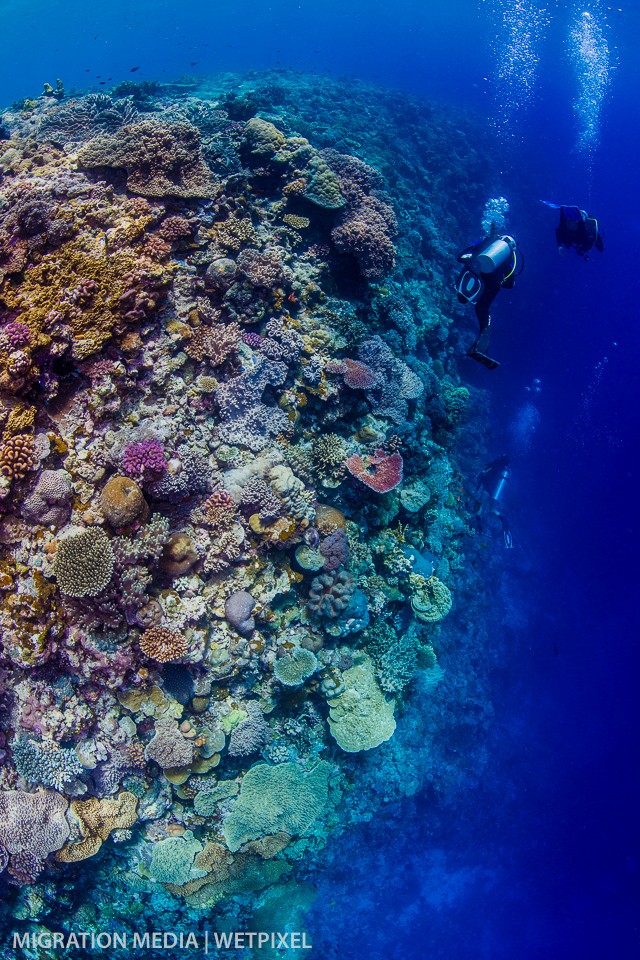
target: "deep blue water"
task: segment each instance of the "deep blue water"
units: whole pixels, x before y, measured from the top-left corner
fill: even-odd
[[[336,929],[343,938],[339,955],[361,960],[379,949],[380,955],[589,960],[605,956],[623,960],[640,955],[640,803],[638,697],[639,460],[640,226],[636,159],[640,142],[639,66],[640,9],[630,0],[608,12],[607,36],[615,62],[591,167],[574,152],[573,79],[565,56],[567,25],[575,4],[552,3],[532,105],[516,114],[519,124],[512,143],[494,139],[500,190],[512,201],[511,226],[526,253],[526,267],[512,294],[502,294],[494,309],[496,331],[491,349],[503,364],[495,375],[469,364],[468,381],[488,388],[493,396],[497,454],[509,446],[510,426],[523,404],[534,401],[541,419],[527,452],[515,457],[509,501],[518,551],[526,551],[537,590],[528,636],[495,689],[496,723],[490,745],[492,783],[469,793],[467,817],[433,836],[424,799],[406,804],[404,833],[390,828],[382,845],[371,825],[351,837],[352,869],[332,881]],[[378,3],[357,0],[245,2],[113,2],[89,7],[84,0],[56,4],[3,0],[0,11],[4,40],[0,69],[0,101],[33,94],[60,74],[69,88],[125,79],[136,65],[138,79],[277,66],[355,76],[471,107],[489,119],[500,108],[491,83],[500,5],[473,0]],[[541,198],[574,201],[596,212],[605,232],[606,253],[585,264],[572,254],[559,258],[553,241],[554,213],[538,204]],[[450,893],[435,906],[428,892],[449,877]],[[540,395],[525,392],[535,376],[543,382]],[[371,876],[388,878],[372,888]]]

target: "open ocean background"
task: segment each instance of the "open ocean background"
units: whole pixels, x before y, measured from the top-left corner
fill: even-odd
[[[426,800],[417,800],[354,833],[343,850],[344,869],[328,876],[320,907],[331,920],[337,957],[502,958],[630,959],[640,955],[639,601],[638,529],[640,416],[639,362],[640,236],[637,159],[640,142],[640,5],[634,0],[614,4],[549,2],[545,11],[532,0],[393,0],[272,1],[164,0],[90,4],[83,0],[0,0],[0,101],[38,95],[43,83],[62,76],[66,88],[101,90],[127,78],[166,80],[186,74],[283,68],[355,77],[469,109],[492,125],[497,188],[511,203],[510,225],[526,255],[526,269],[512,293],[503,293],[494,307],[495,332],[491,351],[503,364],[494,375],[469,363],[464,376],[492,393],[495,454],[513,452],[513,476],[507,502],[517,548],[503,558],[527,596],[527,641],[511,651],[494,689],[495,723],[487,745],[491,756],[483,782],[472,781],[456,822],[433,824]],[[591,159],[576,151],[576,80],[571,61],[570,24],[584,10],[596,19],[610,48],[611,68]],[[606,251],[586,264],[572,253],[559,258],[554,241],[555,216],[539,199],[576,203],[597,215],[605,234]],[[508,28],[534,38],[514,69],[531,69],[528,98],[513,79],[495,79],[509,57]],[[535,377],[543,384],[539,395],[526,391]],[[505,108],[512,122],[510,136],[504,130]]]

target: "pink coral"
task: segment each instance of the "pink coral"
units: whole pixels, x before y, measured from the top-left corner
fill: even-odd
[[[8,338],[10,343],[13,348],[19,348],[27,345],[30,341],[31,336],[29,328],[24,324],[17,321],[13,321],[5,326],[2,332]]]
[[[157,479],[165,472],[167,466],[162,444],[154,438],[149,438],[138,442],[131,443],[125,448],[122,458],[122,469],[128,476],[140,481],[149,481]]]
[[[400,484],[403,478],[403,460],[401,455],[397,452],[390,455],[381,449],[377,449],[373,455],[364,458],[357,454],[348,458],[346,462],[347,468],[351,474],[377,493],[386,493],[392,490]]]
[[[343,360],[338,362],[330,362],[327,366],[327,370],[331,373],[337,373],[342,375],[346,385],[353,389],[371,389],[377,384],[377,377],[375,373],[367,364],[348,358],[343,358]]]

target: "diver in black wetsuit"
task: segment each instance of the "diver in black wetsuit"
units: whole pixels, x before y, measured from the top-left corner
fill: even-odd
[[[603,252],[604,248],[603,236],[597,220],[575,206],[560,206],[560,221],[556,231],[556,240],[559,252],[562,253],[564,248],[575,249],[578,255],[588,261],[590,251],[595,247],[599,252]]]
[[[491,334],[490,306],[501,288],[512,288],[515,280],[516,260],[516,241],[508,236],[498,238],[486,238],[468,247],[459,254],[458,261],[465,264],[465,268],[459,276],[456,285],[459,301],[465,303],[470,302],[474,304],[480,330],[478,338],[467,354],[490,369],[495,369],[500,365],[486,354]]]

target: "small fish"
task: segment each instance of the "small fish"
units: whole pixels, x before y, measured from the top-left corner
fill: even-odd
[[[106,83],[106,81],[101,81],[100,80],[99,85],[105,85]]]
[[[140,68],[140,66],[135,66],[131,68],[130,67],[130,72],[133,73],[139,70]]]
[[[198,61],[192,61],[191,63],[190,61],[190,66],[194,66],[198,64]]]

